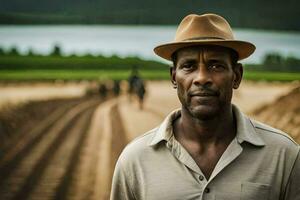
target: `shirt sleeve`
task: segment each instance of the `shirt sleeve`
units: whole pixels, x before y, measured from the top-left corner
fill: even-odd
[[[130,185],[130,181],[131,179],[128,173],[130,172],[128,171],[126,171],[122,165],[120,160],[119,160],[116,165],[115,170],[113,175],[111,191],[110,198],[110,200],[134,200],[135,198],[131,189]]]
[[[289,180],[287,186],[284,200],[300,200],[300,161],[299,148],[300,148],[298,145],[298,152],[295,163],[294,164]]]

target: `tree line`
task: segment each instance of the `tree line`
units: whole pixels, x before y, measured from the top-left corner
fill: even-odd
[[[133,68],[135,68],[153,71],[154,70],[167,70],[167,64],[156,61],[150,60],[144,60],[138,57],[128,57],[122,58],[117,55],[108,56],[98,55],[94,55],[88,54],[80,56],[73,54],[74,55],[64,56],[62,55],[60,46],[55,45],[52,51],[47,55],[41,55],[29,50],[29,52],[25,55],[20,54],[17,48],[13,47],[5,52],[1,47],[0,50],[0,74],[2,70],[86,70],[84,69],[93,70],[130,70]]]
[[[257,71],[269,71],[288,72],[300,72],[300,59],[292,56],[283,56],[278,53],[269,53],[265,55],[263,60],[261,64],[257,65],[249,65],[249,66],[248,70]]]

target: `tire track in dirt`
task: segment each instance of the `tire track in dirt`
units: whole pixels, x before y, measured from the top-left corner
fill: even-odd
[[[42,132],[38,129],[46,130],[50,128],[53,123],[51,125],[50,121],[57,120],[59,116],[61,116],[68,110],[81,102],[86,101],[86,97],[71,99],[61,99],[38,102],[32,102],[25,105],[18,109],[12,109],[13,112],[20,114],[23,119],[23,125],[18,123],[18,120],[11,122],[17,124],[18,128],[11,136],[10,138],[4,138],[6,141],[0,148],[1,153],[0,158],[0,163],[7,162],[10,158],[15,157],[14,153],[20,152],[20,149],[24,148],[24,144],[27,144],[35,138],[43,136],[43,134],[40,136],[37,134]],[[13,114],[7,113],[3,114],[10,116]],[[33,115],[30,119],[30,114]],[[11,144],[14,145],[13,149]],[[24,123],[25,119],[27,123]]]
[[[82,143],[84,140],[86,133],[86,129],[88,128],[91,116],[94,108],[92,107],[87,110],[78,117],[74,122],[69,122],[75,125],[68,130],[69,133],[64,136],[63,140],[67,142],[58,146],[54,153],[52,151],[52,156],[47,160],[51,159],[47,164],[44,169],[43,173],[34,185],[32,192],[31,191],[28,199],[65,199],[65,192],[72,177],[70,175],[74,169],[74,168],[78,159],[78,153],[82,147]],[[28,190],[23,190],[27,193],[28,193]],[[22,195],[19,196],[22,197]]]
[[[1,161],[0,169],[4,169],[8,175],[3,175],[1,170],[0,175],[3,179],[0,179],[0,199],[3,200],[49,199],[100,200],[109,199],[112,175],[116,161],[128,141],[125,130],[122,117],[119,110],[119,103],[118,99],[110,99],[104,102],[100,102],[99,99],[92,99],[81,103],[71,108],[65,107],[58,111],[54,111],[42,124],[24,138],[24,144],[18,140],[18,148],[12,152],[8,152]]]
[[[76,168],[76,165],[79,163],[80,159],[80,153],[83,149],[78,147],[84,147],[85,140],[87,139],[89,129],[93,111],[94,111],[94,107],[87,112],[87,116],[82,126],[81,131],[79,138],[76,142],[75,148],[73,152],[72,153],[70,161],[67,167],[66,172],[63,177],[62,181],[56,189],[55,195],[54,199],[66,199],[67,197],[68,188],[73,181],[74,177],[74,172]]]
[[[89,130],[87,134],[86,140],[83,141],[83,147],[78,154],[78,161],[72,172],[68,174],[73,178],[69,178],[69,181],[65,185],[66,189],[64,195],[61,199],[79,199],[77,200],[93,199],[96,176],[98,157],[99,152],[110,153],[103,151],[103,145],[99,145],[102,143],[106,144],[108,141],[99,141],[107,138],[103,138],[103,134],[104,120],[108,114],[102,111],[107,108],[108,101],[99,105],[95,111],[92,118]]]
[[[19,137],[17,141],[15,143],[13,147],[14,148],[5,149],[4,154],[4,155],[0,160],[0,167],[1,171],[0,176],[0,180],[2,180],[9,176],[12,171],[19,163],[31,150],[38,142],[42,140],[45,135],[44,133],[49,131],[53,124],[60,120],[69,109],[75,105],[76,104],[71,104],[60,108],[54,111],[45,119],[30,131],[25,130],[25,132],[22,137]],[[0,186],[1,188],[1,184],[0,182]]]
[[[104,121],[102,128],[102,132],[99,146],[100,148],[97,161],[97,170],[95,176],[96,177],[94,191],[92,199],[103,200],[109,199],[112,177],[115,165],[116,162],[121,152],[125,146],[128,142],[128,139],[126,137],[126,132],[124,127],[123,120],[121,117],[119,109],[119,99],[114,99],[114,101],[109,102],[107,106],[101,111],[103,116],[109,116],[103,119]]]
[[[67,135],[70,128],[73,124],[85,110],[91,107],[95,106],[100,103],[99,100],[94,99],[82,103],[76,106],[70,110],[52,126],[48,132],[43,132],[44,135],[41,140],[37,144],[32,147],[27,147],[31,150],[26,151],[25,156],[18,160],[12,160],[12,163],[15,162],[18,164],[8,164],[15,166],[15,167],[11,169],[10,175],[5,179],[1,179],[0,199],[10,199],[14,197],[14,199],[26,199],[45,170],[48,162],[53,158],[55,152],[60,145],[64,142],[64,139]],[[1,169],[1,175],[3,172]]]
[[[97,108],[93,116],[87,138],[84,142],[84,147],[80,153],[78,163],[75,168],[70,182],[66,184],[68,187],[64,197],[60,198],[61,199],[83,200],[90,199],[95,199],[100,200],[109,199],[111,182],[114,166],[120,153],[128,141],[127,140],[122,120],[119,112],[117,98],[103,103]]]
[[[114,167],[119,156],[126,145],[129,142],[127,136],[126,138],[126,133],[122,118],[121,117],[119,109],[119,104],[115,104],[112,108],[110,114],[110,121],[112,129],[111,134],[112,132],[111,149],[111,160],[110,167],[111,165],[110,172],[110,177],[113,177]],[[109,186],[112,185],[111,184],[111,180],[110,178]],[[110,191],[110,187],[109,187],[109,191]]]

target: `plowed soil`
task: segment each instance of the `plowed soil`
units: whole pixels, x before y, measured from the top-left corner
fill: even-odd
[[[254,110],[252,114],[256,117],[255,118],[272,126],[279,129],[284,131],[289,134],[300,144],[300,87],[293,88],[289,93],[278,98],[272,102]]]
[[[61,102],[60,106],[54,106],[51,110],[47,109],[47,115],[39,120],[35,119],[37,123],[29,128],[23,129],[26,124],[20,125],[20,133],[10,140],[6,138],[8,142],[2,146],[2,153],[0,156],[0,200],[13,199],[13,200],[26,199],[95,199],[108,199],[110,190],[111,178],[116,160],[121,151],[128,141],[125,137],[116,99],[101,99],[98,97],[90,97],[88,98],[82,98],[69,103]],[[38,106],[32,104],[36,109]],[[115,120],[118,121],[115,125]],[[47,102],[52,105],[53,103]]]

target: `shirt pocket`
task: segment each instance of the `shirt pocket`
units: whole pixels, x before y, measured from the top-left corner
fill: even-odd
[[[243,182],[241,188],[241,200],[269,200],[270,192],[270,186],[266,184],[249,182]]]

